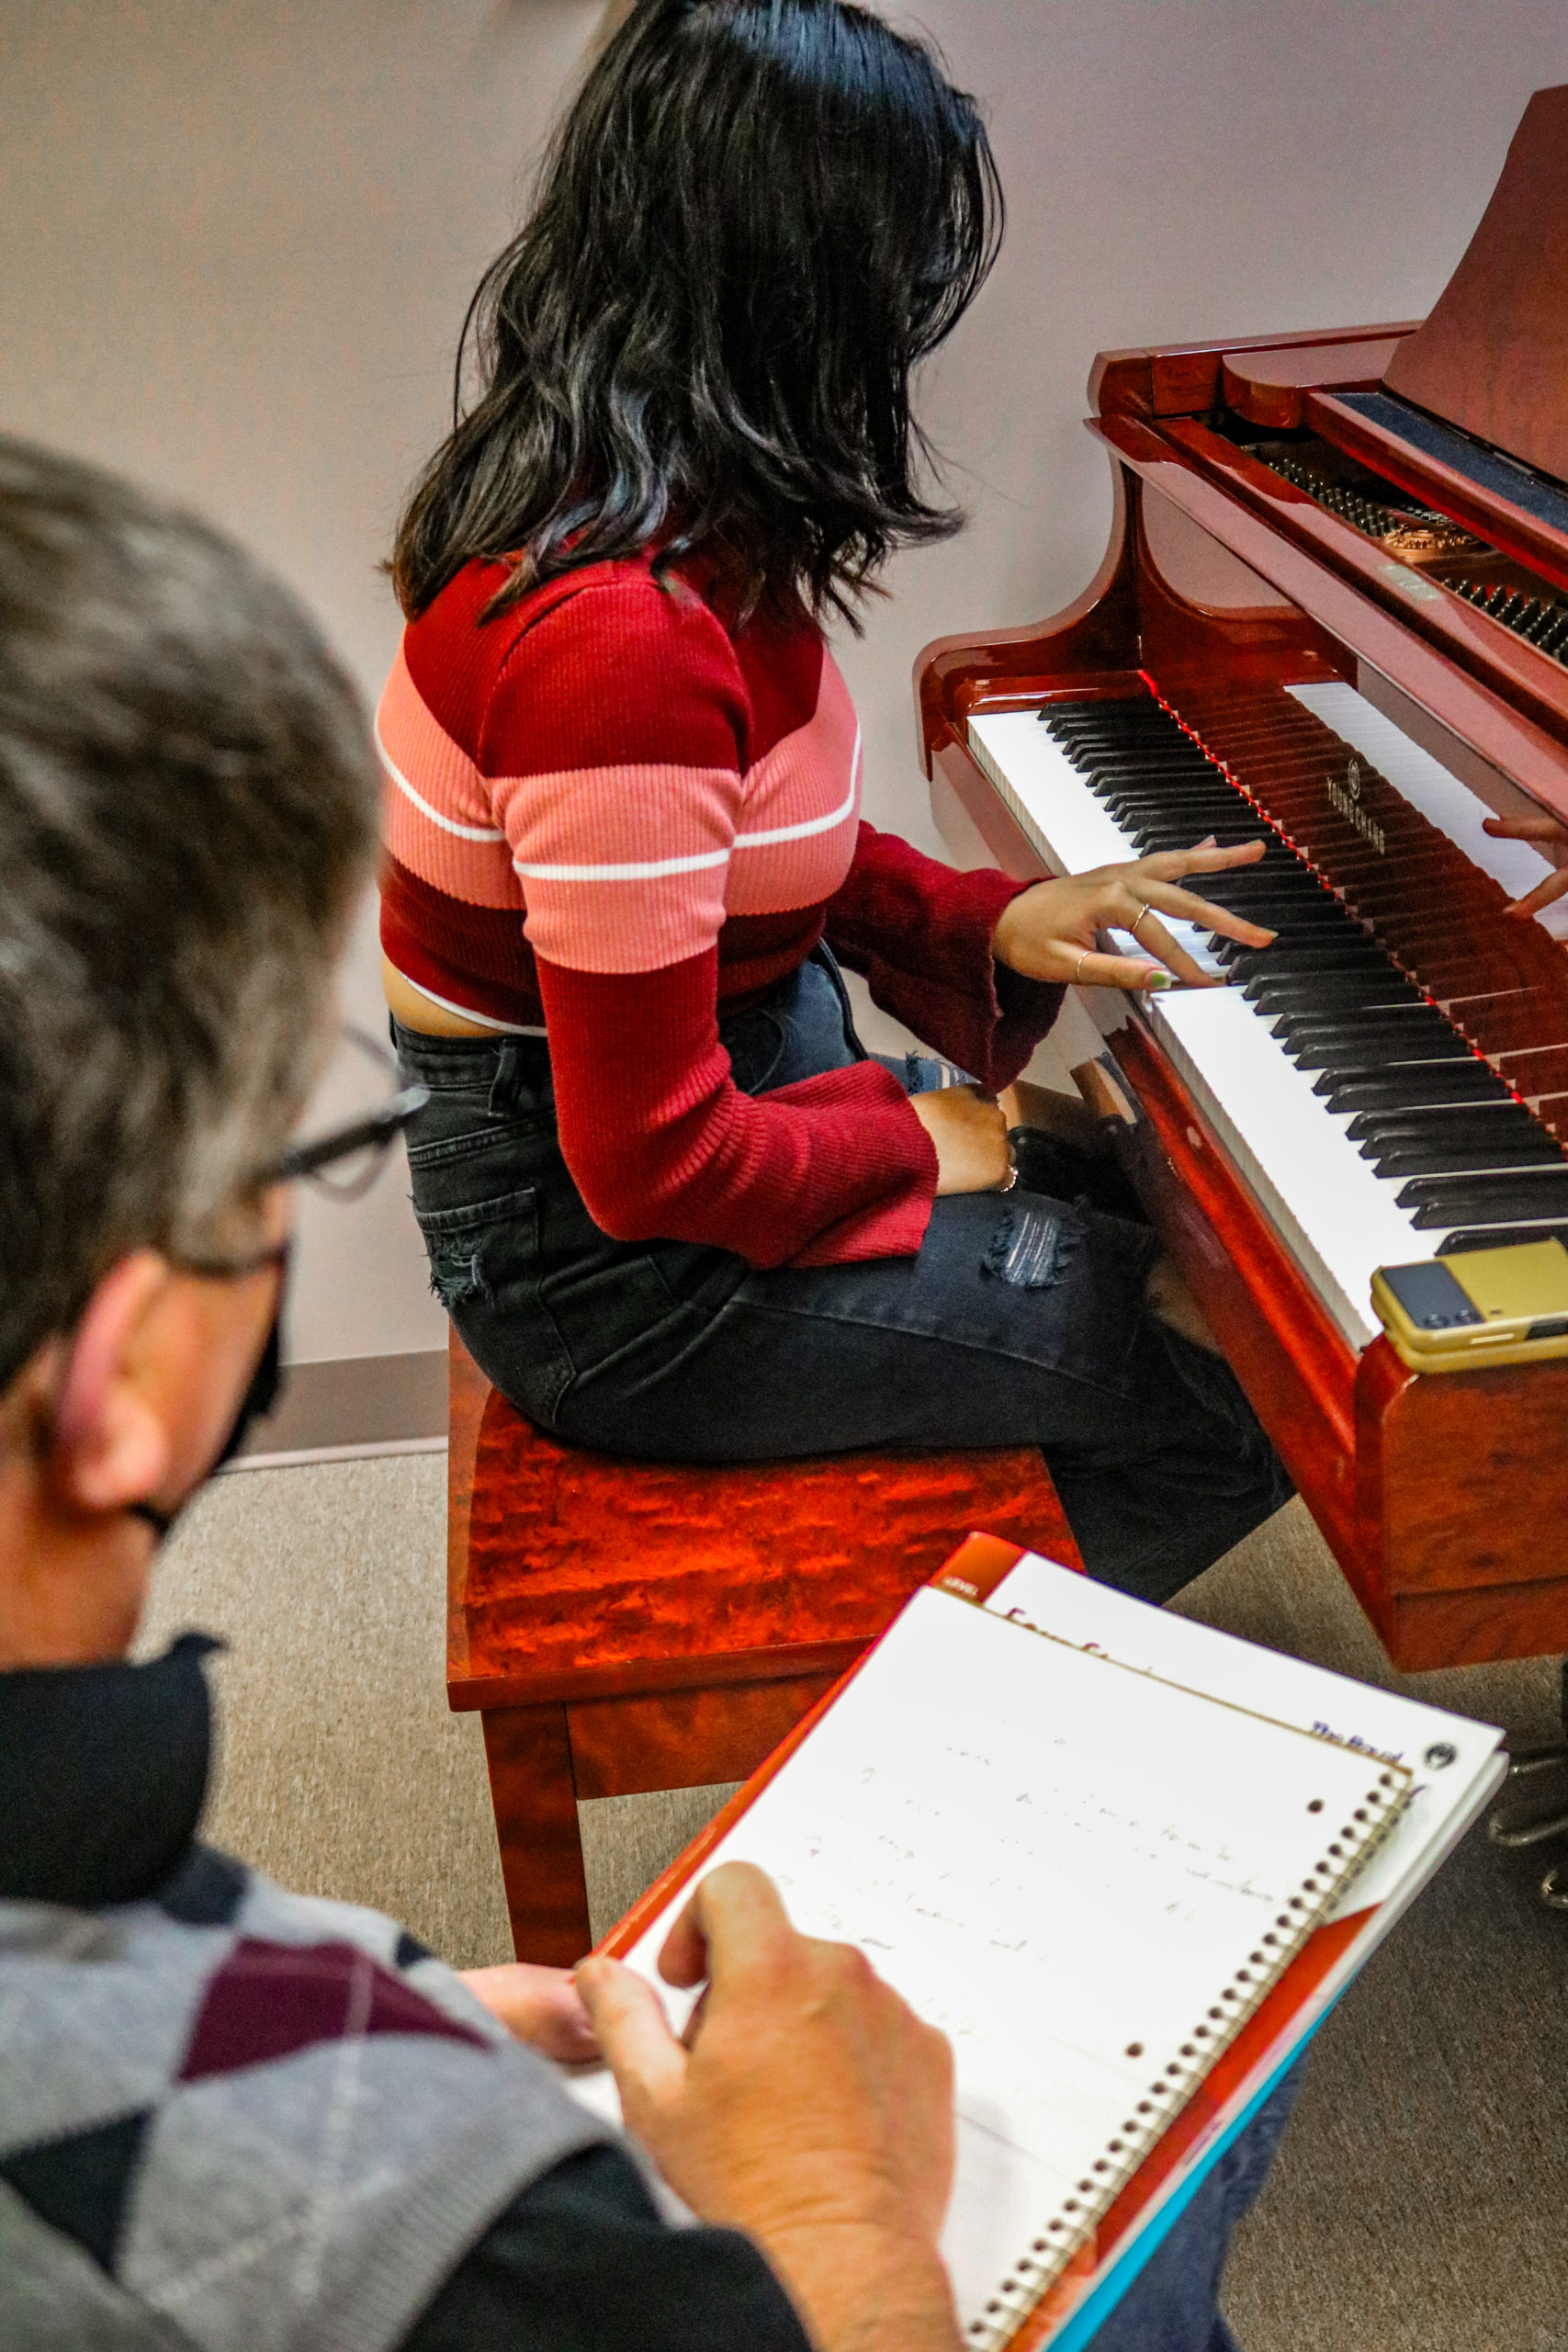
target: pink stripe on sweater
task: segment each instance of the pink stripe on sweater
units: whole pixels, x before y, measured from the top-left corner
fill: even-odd
[[[627,765],[496,780],[491,787],[498,814],[505,824],[527,910],[525,933],[536,955],[565,968],[606,974],[652,970],[713,947],[722,922],[741,778],[730,770]]]
[[[461,902],[492,908],[518,907],[521,897],[509,847],[491,804],[488,789],[477,768],[430,712],[410,674],[400,647],[377,713],[376,732],[383,767],[383,840],[394,857],[410,871]]]
[[[816,904],[831,897],[841,885],[854,853],[861,785],[860,729],[847,687],[830,657],[824,656],[818,705],[812,719],[783,739],[749,770],[728,895],[728,912],[749,914]]]

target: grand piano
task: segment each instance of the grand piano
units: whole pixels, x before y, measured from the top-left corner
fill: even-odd
[[[1187,932],[1183,943],[1230,985],[1137,999],[1097,989],[1078,997],[1099,1034],[1079,1081],[1114,1126],[1117,1151],[1394,1664],[1414,1668],[1568,1650],[1568,1360],[1418,1378],[1400,1364],[1371,1310],[1375,1267],[1568,1231],[1568,897],[1523,920],[1508,909],[1550,871],[1551,849],[1484,832],[1488,815],[1568,818],[1568,88],[1532,98],[1489,209],[1428,321],[1103,354],[1094,362],[1089,427],[1109,452],[1116,495],[1111,548],[1089,592],[1052,621],[928,646],[916,667],[919,729],[937,823],[960,864],[986,855],[1020,878],[1070,872],[1202,838],[1267,840],[1261,865],[1196,886],[1279,932],[1261,954]]]

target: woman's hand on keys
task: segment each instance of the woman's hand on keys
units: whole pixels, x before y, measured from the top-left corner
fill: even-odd
[[[1529,841],[1556,867],[1521,899],[1510,904],[1506,911],[1516,918],[1529,919],[1568,892],[1568,826],[1543,812],[1538,816],[1506,818],[1494,815],[1483,820],[1483,830],[1494,838]]]
[[[1032,979],[1146,990],[1168,987],[1173,978],[1192,986],[1216,985],[1157,919],[1162,912],[1257,949],[1269,945],[1276,934],[1180,887],[1190,876],[1224,872],[1256,863],[1265,853],[1262,839],[1222,849],[1210,840],[1184,852],[1160,852],[1142,859],[1037,884],[1016,896],[1003,910],[992,936],[996,960]],[[1129,933],[1145,952],[1138,957],[1101,953],[1097,935],[1110,929]]]

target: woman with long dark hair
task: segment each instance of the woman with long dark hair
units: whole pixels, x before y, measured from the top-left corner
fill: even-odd
[[[414,1194],[438,1292],[489,1377],[528,1415],[568,1438],[645,1457],[739,1461],[883,1444],[1042,1446],[1091,1572],[1156,1598],[1170,1593],[1278,1506],[1289,1486],[1225,1365],[1180,1332],[1182,1296],[1141,1220],[1016,1183],[998,1091],[1017,1077],[1073,978],[1139,989],[1199,977],[1158,920],[1183,916],[1256,944],[1268,936],[1181,887],[1255,853],[1209,846],[1025,888],[993,872],[958,874],[859,822],[860,729],[821,625],[853,616],[893,550],[945,537],[962,519],[937,498],[910,402],[910,375],[953,328],[987,275],[1001,234],[1001,194],[979,114],[923,46],[840,0],[640,0],[595,62],[552,145],[533,211],[474,298],[478,392],[412,490],[392,571],[410,625],[379,713],[389,810],[382,936],[400,1055],[432,1092],[410,1141]],[[839,966],[961,1072],[921,1056],[891,1067],[860,1048]],[[1100,954],[1098,933],[1135,927],[1144,956]]]

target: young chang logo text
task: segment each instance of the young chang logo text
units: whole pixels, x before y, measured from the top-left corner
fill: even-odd
[[[1358,762],[1351,758],[1343,783],[1331,775],[1325,778],[1325,792],[1330,805],[1381,854],[1386,854],[1386,837],[1383,828],[1360,805],[1362,772]]]

